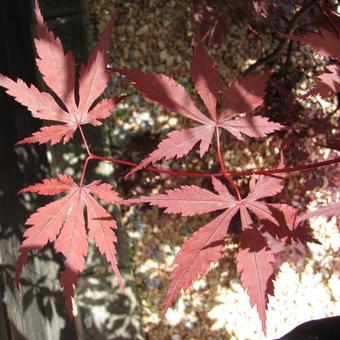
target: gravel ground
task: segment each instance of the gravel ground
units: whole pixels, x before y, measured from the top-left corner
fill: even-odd
[[[169,275],[176,252],[192,232],[209,220],[209,216],[188,219],[161,214],[160,209],[143,207],[125,209],[123,221],[127,227],[130,241],[131,258],[135,271],[136,283],[141,305],[144,331],[148,339],[238,339],[265,339],[255,309],[250,307],[248,297],[242,288],[236,274],[234,256],[237,249],[231,238],[227,239],[224,255],[219,265],[213,267],[207,276],[196,281],[191,289],[181,295],[176,304],[168,311],[165,320],[160,320],[161,307],[169,281]],[[139,67],[145,70],[151,69],[171,76],[186,86],[188,90],[192,89],[188,77],[195,26],[191,1],[155,1],[90,0],[90,8],[95,34],[102,31],[112,11],[116,9],[117,19],[113,35],[111,57],[113,66]],[[281,268],[275,282],[275,297],[270,297],[267,326],[268,330],[267,339],[277,338],[299,324],[311,319],[340,314],[339,253],[340,241],[337,218],[326,219],[321,217],[312,220],[311,226],[315,235],[323,245],[312,245],[307,249],[301,248],[284,254],[288,260]],[[176,116],[146,102],[129,88],[133,95],[117,107],[115,123],[110,126],[113,151],[120,158],[138,161],[153,148],[158,138],[184,122]],[[266,50],[271,42],[271,38],[255,39],[243,25],[227,20],[228,33],[220,47],[211,50],[224,83],[228,83]],[[277,140],[269,138],[261,141],[242,143],[226,140],[224,156],[234,170],[274,165],[280,146]],[[285,182],[287,188],[279,198],[283,203],[292,198],[295,207],[312,209],[329,201],[339,200],[338,190],[323,183],[314,185],[310,191],[301,186],[301,176],[293,176]],[[126,197],[145,193],[150,194],[181,185],[186,180],[142,173],[120,187]],[[310,83],[311,66],[315,61],[319,66],[323,60],[301,48],[294,55],[292,61],[302,65],[307,75],[299,85],[299,91],[303,91]],[[198,160],[193,152],[185,162],[173,162],[170,167],[184,169],[197,166],[202,170],[211,169],[215,155],[210,154],[211,161],[205,163]],[[325,115],[334,109],[334,99],[327,101],[315,98],[304,103],[304,108]],[[325,148],[311,154],[313,146],[306,146],[306,152],[310,152],[312,161],[323,159],[330,154]],[[118,94],[127,89],[127,83],[118,79],[114,92]],[[305,184],[315,179],[317,173],[305,175]],[[301,190],[305,190],[307,199],[303,200],[299,198]],[[321,177],[338,169],[331,168],[321,173]],[[201,183],[190,179],[185,183]],[[242,153],[234,152],[242,147]],[[118,169],[122,175],[126,169]],[[163,168],[169,164],[162,162]]]

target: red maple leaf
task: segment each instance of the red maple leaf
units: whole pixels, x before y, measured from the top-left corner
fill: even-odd
[[[200,143],[199,152],[201,157],[207,152],[212,140],[214,133],[217,129],[225,129],[238,139],[243,140],[243,134],[252,137],[263,137],[270,133],[283,127],[281,124],[268,121],[268,118],[260,116],[235,117],[240,113],[247,113],[253,110],[262,103],[269,74],[248,76],[232,83],[230,87],[224,91],[222,114],[218,116],[217,111],[218,96],[221,89],[217,72],[213,66],[213,62],[204,48],[202,43],[199,39],[191,64],[191,77],[195,87],[209,114],[210,118],[201,112],[196,106],[184,88],[174,80],[164,75],[159,75],[152,72],[144,73],[137,69],[123,69],[119,72],[127,77],[134,85],[147,99],[196,122],[202,124],[197,127],[170,132],[158,145],[156,149],[136,167],[129,172],[128,176],[151,163],[164,159],[168,160],[176,157],[179,158],[185,156],[196,144]]]
[[[280,192],[282,188],[281,177],[270,177],[262,175],[256,178],[254,175],[249,182],[249,194],[243,199],[238,199],[231,195],[226,186],[221,183],[217,178],[212,177],[212,184],[217,194],[196,186],[183,186],[173,190],[169,190],[162,194],[150,196],[143,196],[128,201],[132,203],[147,203],[165,209],[165,213],[176,213],[186,216],[190,216],[220,210],[225,210],[220,215],[194,233],[184,244],[174,260],[175,267],[171,274],[171,282],[167,294],[164,307],[164,315],[182,289],[187,290],[197,277],[205,275],[213,264],[219,261],[225,240],[231,220],[236,213],[240,212],[242,228],[242,234],[240,242],[240,249],[237,259],[237,266],[243,287],[247,289],[252,305],[256,305],[262,324],[263,329],[265,332],[265,315],[268,299],[267,295],[272,293],[272,282],[274,274],[273,262],[274,258],[265,239],[261,234],[259,230],[254,227],[250,212],[254,214],[261,220],[266,219],[278,225],[278,221],[272,216],[270,205],[258,200],[266,197],[273,196]],[[282,157],[278,167],[283,167]]]
[[[320,34],[316,33],[310,33],[303,36],[302,37],[298,36],[290,36],[288,37],[294,40],[300,42],[310,48],[314,49],[318,53],[323,56],[328,58],[331,57],[338,58],[336,59],[340,60],[340,39],[337,33],[320,27]]]
[[[304,98],[310,96],[314,96],[318,94],[325,98],[337,95],[340,91],[340,68],[338,64],[333,64],[327,67],[326,66],[326,71],[320,75],[319,75],[316,83],[310,91],[301,98]]]
[[[89,56],[87,63],[81,65],[79,78],[77,83],[75,76],[76,72],[74,56],[70,51],[65,54],[60,40],[51,33],[44,22],[37,1],[35,11],[37,26],[37,36],[35,43],[37,54],[36,63],[45,83],[63,103],[65,107],[61,107],[51,94],[39,91],[34,85],[29,86],[20,79],[14,81],[0,74],[0,86],[5,88],[7,94],[13,97],[19,103],[27,108],[35,118],[59,122],[64,124],[43,127],[29,137],[22,140],[17,144],[32,143],[49,143],[53,144],[63,141],[64,144],[69,141],[79,126],[84,124],[101,125],[101,120],[110,116],[116,104],[112,98],[102,100],[93,107],[94,102],[101,96],[108,84],[110,78],[106,68],[107,63],[106,52],[108,48],[110,34],[113,24],[113,18],[109,23],[100,40]],[[75,88],[80,89],[76,97]],[[77,102],[75,97],[80,98]]]
[[[327,58],[337,58],[340,62],[340,39],[337,33],[320,27],[320,34],[314,33],[310,33],[301,37],[297,36],[288,36],[294,40],[300,42],[306,46],[313,49],[314,51]],[[331,64],[330,66],[326,67],[326,71],[319,76],[317,81],[313,88],[306,94],[302,97],[303,99],[309,96],[313,96],[318,94],[324,97],[329,97],[337,94],[340,90],[339,76],[340,74],[339,65],[335,64]]]
[[[24,235],[25,239],[20,246],[20,253],[16,266],[16,281],[17,287],[22,269],[28,259],[28,252],[33,249],[41,250],[50,242],[54,242],[54,248],[57,253],[62,253],[65,258],[65,269],[60,276],[68,314],[72,317],[72,298],[74,294],[74,286],[77,281],[79,273],[83,271],[85,259],[88,251],[88,237],[93,240],[101,254],[106,256],[122,288],[124,285],[117,266],[115,244],[117,240],[114,231],[116,227],[116,222],[112,217],[93,197],[94,196],[109,204],[119,204],[123,201],[113,189],[110,184],[95,181],[85,186],[79,186],[75,184],[72,178],[66,175],[59,174],[56,179],[46,179],[41,182],[30,186],[20,191],[20,193],[31,192],[42,195],[53,195],[61,193],[68,193],[64,197],[40,208],[28,218],[25,224],[29,226]],[[84,212],[85,208],[87,213],[87,220],[85,220]]]

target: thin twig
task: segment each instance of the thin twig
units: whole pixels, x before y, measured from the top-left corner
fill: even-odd
[[[224,164],[224,163],[221,150],[220,141],[219,128],[216,128],[216,135],[217,153],[219,162],[221,170],[225,179],[226,179],[229,184],[233,189],[237,196],[238,200],[241,200],[241,196],[239,190],[237,186],[227,174]]]
[[[91,153],[89,149],[88,143],[85,136],[83,131],[81,125],[79,125],[79,130],[84,144],[88,155],[91,155]]]
[[[274,175],[280,173],[287,173],[299,171],[304,171],[314,169],[320,167],[338,163],[340,162],[340,157],[316,163],[302,165],[298,165],[293,167],[287,167],[279,169],[251,170],[238,172],[236,171],[225,171],[223,160],[222,158],[219,138],[219,134],[217,132],[217,152],[222,172],[216,173],[188,172],[183,172],[161,169],[157,167],[149,166],[144,168],[144,170],[171,175],[183,177],[209,177],[214,176],[219,177],[224,176],[234,189],[237,195],[239,196],[238,188],[229,177],[237,177],[250,176],[254,174],[259,175]],[[89,160],[106,161],[117,164],[133,167],[139,166],[137,163],[122,160],[109,157],[105,157],[91,153],[85,136],[81,128],[80,129],[81,135],[85,145],[88,155],[84,163],[80,181],[80,186],[83,184]]]
[[[263,174],[264,175],[272,175],[280,173],[287,173],[299,171],[304,171],[313,169],[324,166],[340,163],[340,157],[320,162],[283,168],[279,169],[275,168],[276,169],[253,170],[243,171],[233,171],[212,173],[194,172],[184,172],[168,170],[163,169],[156,167],[147,167],[143,168],[143,170],[183,177],[209,177],[214,176],[219,177],[225,175],[235,177],[240,177]],[[139,165],[136,163],[108,157],[104,157],[97,155],[92,155],[91,159],[95,159],[104,161],[108,161],[114,163],[131,167],[135,167]]]

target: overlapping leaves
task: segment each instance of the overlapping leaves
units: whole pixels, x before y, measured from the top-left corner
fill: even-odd
[[[274,264],[275,259],[260,229],[255,226],[252,214],[260,221],[266,220],[276,225],[280,224],[273,216],[270,205],[259,200],[273,196],[280,192],[283,186],[281,177],[271,177],[262,175],[256,178],[254,175],[249,182],[249,193],[244,199],[239,199],[233,196],[222,182],[216,178],[212,176],[212,184],[216,193],[211,192],[205,189],[195,186],[183,186],[173,190],[169,190],[162,194],[150,196],[142,196],[130,202],[137,203],[148,203],[165,209],[165,213],[176,213],[185,216],[191,216],[219,210],[224,210],[220,215],[194,233],[184,244],[174,260],[175,267],[171,275],[171,282],[167,294],[164,307],[164,314],[178,296],[181,290],[189,288],[195,279],[206,274],[210,268],[211,264],[219,262],[231,220],[238,213],[240,214],[242,230],[240,241],[240,249],[236,258],[238,271],[242,284],[249,294],[251,304],[256,306],[265,332],[266,310],[269,295],[273,292]],[[284,167],[282,159],[277,167]]]
[[[221,214],[193,234],[185,243],[176,257],[170,285],[165,302],[164,313],[183,290],[188,289],[195,279],[206,274],[212,264],[219,261],[231,221],[236,214],[240,215],[242,230],[240,237],[240,247],[236,261],[242,284],[248,292],[251,304],[256,306],[265,332],[267,296],[273,292],[274,266],[275,258],[263,232],[287,244],[294,241],[302,243],[317,242],[304,227],[302,221],[321,214],[328,215],[339,213],[339,202],[298,217],[295,209],[286,205],[264,203],[261,199],[275,195],[282,190],[281,176],[261,176],[250,179],[248,195],[243,199],[234,197],[220,180],[212,176],[214,192],[195,186],[183,186],[160,195],[144,196],[129,201],[136,203],[148,203],[165,209],[165,213],[178,213],[186,217],[221,210]],[[213,63],[199,39],[191,65],[191,77],[196,90],[204,104],[209,115],[203,114],[196,106],[184,88],[167,76],[126,69],[120,70],[146,98],[201,125],[195,127],[171,132],[146,159],[141,162],[131,173],[159,160],[184,157],[198,142],[201,158],[207,151],[218,128],[225,130],[241,141],[245,135],[252,137],[263,137],[283,126],[259,115],[251,116],[247,115],[262,103],[269,74],[248,76],[232,83],[228,89],[222,91]],[[15,81],[0,75],[0,85],[18,102],[27,107],[34,117],[63,124],[44,127],[18,143],[48,143],[69,142],[78,127],[84,124],[101,125],[101,120],[109,116],[114,107],[114,100],[108,98],[96,103],[110,81],[106,69],[106,52],[113,21],[110,22],[101,39],[85,64],[81,65],[79,79],[76,79],[74,56],[69,52],[65,54],[60,41],[47,28],[36,2],[37,36],[35,43],[38,57],[36,61],[45,83],[53,93],[41,92],[32,85],[28,87],[21,79]],[[28,218],[18,261],[16,278],[18,283],[22,268],[28,259],[28,251],[35,249],[40,250],[50,242],[54,242],[54,249],[65,257],[65,271],[60,275],[68,313],[72,314],[72,298],[79,273],[83,270],[88,248],[88,238],[93,240],[101,254],[106,257],[122,286],[123,284],[117,265],[115,243],[116,223],[108,212],[97,202],[96,198],[110,204],[120,204],[124,202],[110,185],[97,180],[86,186],[76,184],[68,175],[58,175],[56,179],[46,179],[21,191],[45,195],[65,194],[65,196],[40,208]],[[327,31],[322,31],[323,38],[314,34],[301,38],[296,38],[325,56],[339,58],[339,51],[333,36]],[[321,81],[312,91],[320,93],[338,92],[338,65],[332,64],[327,68],[329,72],[320,76]],[[254,1],[264,14],[266,1]],[[218,99],[222,92],[223,103],[218,114]],[[282,159],[278,167],[283,167]]]
[[[37,56],[36,63],[45,83],[49,87],[53,94],[39,91],[34,85],[28,86],[21,80],[14,81],[0,74],[0,86],[4,87],[7,93],[30,111],[33,117],[63,123],[58,125],[46,126],[18,143],[49,143],[68,142],[78,127],[84,124],[100,125],[102,119],[107,118],[114,108],[114,99],[105,99],[97,103],[98,99],[106,88],[109,80],[109,75],[106,69],[106,56],[113,19],[108,25],[99,42],[90,55],[86,64],[81,65],[78,80],[76,78],[75,59],[71,52],[65,54],[60,40],[51,33],[44,22],[36,0],[37,37],[35,41]],[[79,273],[83,270],[88,248],[87,241],[88,237],[94,241],[100,253],[107,258],[122,287],[123,283],[117,267],[115,244],[116,238],[114,231],[116,227],[116,223],[110,214],[96,201],[94,196],[109,204],[120,204],[122,200],[110,185],[97,181],[85,186],[75,184],[71,177],[61,174],[55,179],[46,179],[39,183],[23,189],[21,193],[32,192],[42,195],[54,195],[62,193],[67,193],[64,197],[42,207],[30,216],[26,222],[28,228],[23,235],[25,239],[20,248],[20,255],[17,262],[16,280],[18,285],[20,274],[24,265],[28,259],[28,252],[33,249],[43,249],[48,242],[54,242],[55,251],[63,254],[65,258],[65,270],[61,276],[61,284],[63,288],[68,314],[72,315],[72,298]]]
[[[323,28],[321,28],[319,33],[310,33],[302,37],[294,36],[290,38],[300,42],[326,58],[333,58],[337,59],[338,63],[332,63],[326,67],[325,71],[318,77],[315,86],[303,97],[313,96],[317,94],[323,97],[328,97],[336,95],[340,90],[340,69],[339,65],[340,59],[340,40],[338,32],[333,32]]]

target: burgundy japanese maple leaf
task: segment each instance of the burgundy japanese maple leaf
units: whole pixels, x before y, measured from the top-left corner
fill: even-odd
[[[86,64],[81,64],[78,82],[76,80],[75,60],[71,51],[65,54],[60,40],[51,33],[44,22],[37,1],[35,11],[37,25],[37,37],[34,41],[37,53],[36,63],[45,83],[63,103],[65,107],[61,107],[51,94],[39,91],[34,85],[29,86],[20,79],[14,81],[0,74],[0,86],[6,89],[6,93],[11,96],[19,103],[27,108],[35,118],[58,122],[62,124],[43,127],[29,137],[22,140],[17,144],[32,143],[49,143],[53,144],[63,141],[64,144],[69,141],[79,126],[84,124],[101,125],[101,120],[108,117],[114,109],[115,104],[112,98],[102,100],[94,106],[95,102],[105,89],[110,78],[106,68],[107,63],[106,52],[109,42],[110,34],[113,24],[113,19],[111,20],[103,34],[101,39],[91,53]],[[78,87],[77,97],[75,91]]]
[[[297,36],[291,36],[290,38],[294,40],[298,41],[310,48],[314,50],[319,54],[327,58],[337,58],[340,62],[340,39],[337,32],[331,31],[324,28],[320,28],[320,34],[314,33],[310,33],[301,37]],[[323,97],[328,97],[334,95],[340,91],[340,85],[339,76],[340,74],[339,65],[335,64],[331,64],[330,66],[326,67],[326,71],[318,77],[317,81],[313,88],[305,95],[301,98],[305,98],[309,96],[319,94]]]
[[[336,58],[340,61],[340,38],[335,31],[330,31],[320,27],[320,34],[316,33],[310,33],[303,36],[302,37],[298,36],[290,36],[291,39],[298,41],[310,48],[314,49],[318,53],[323,56],[327,58],[332,57]]]
[[[328,98],[326,97],[334,96],[340,92],[340,68],[338,64],[334,64],[327,66],[325,72],[318,76],[317,82],[309,92],[302,97],[305,98],[309,96],[314,96],[318,94],[323,97]]]
[[[263,137],[270,133],[283,127],[280,123],[270,122],[267,117],[255,116],[235,117],[240,113],[248,113],[257,107],[262,103],[269,74],[248,76],[232,83],[230,87],[224,91],[224,97],[221,115],[217,114],[218,95],[221,90],[217,73],[213,66],[213,62],[204,48],[202,43],[199,39],[191,64],[191,77],[195,87],[209,114],[210,118],[201,112],[196,106],[185,89],[174,80],[164,75],[159,75],[152,72],[144,73],[137,69],[123,69],[119,72],[127,77],[134,85],[147,99],[196,122],[201,125],[195,127],[171,132],[158,144],[157,149],[148,156],[136,167],[129,172],[128,176],[152,163],[165,159],[179,158],[184,156],[200,142],[199,150],[200,158],[206,153],[211,143],[215,131],[219,129],[225,129],[238,139],[243,141],[243,134],[252,137]]]
[[[68,314],[72,317],[72,298],[74,294],[74,287],[77,281],[79,273],[83,271],[85,259],[88,251],[88,237],[93,240],[101,254],[106,256],[122,288],[124,285],[117,266],[115,244],[117,240],[114,231],[117,227],[116,222],[112,217],[94,198],[95,197],[109,204],[119,204],[123,201],[113,189],[110,184],[95,181],[85,186],[78,186],[70,176],[59,174],[56,179],[46,179],[39,183],[29,186],[19,193],[31,192],[42,195],[53,195],[66,192],[65,196],[40,208],[27,219],[26,224],[28,228],[23,235],[25,239],[20,246],[20,254],[16,266],[16,283],[18,287],[21,272],[28,259],[28,252],[33,249],[41,250],[50,242],[54,242],[54,248],[57,253],[62,253],[65,258],[65,269],[61,276],[61,284]],[[84,216],[85,209],[87,218]]]
[[[129,201],[133,203],[148,203],[165,209],[165,213],[176,213],[186,217],[219,210],[224,210],[220,215],[194,233],[185,243],[177,255],[174,262],[175,266],[171,274],[171,282],[167,294],[164,307],[164,314],[178,296],[181,290],[186,290],[198,277],[206,274],[212,264],[219,261],[231,219],[239,212],[241,217],[242,231],[240,242],[240,250],[237,256],[237,267],[243,287],[247,289],[252,305],[256,305],[262,324],[264,332],[266,317],[265,313],[268,301],[268,294],[272,293],[274,271],[273,264],[275,260],[264,237],[258,229],[254,227],[250,212],[256,215],[260,220],[265,219],[277,224],[278,223],[272,215],[270,208],[267,204],[259,200],[266,197],[273,196],[280,192],[282,188],[281,178],[261,175],[257,179],[254,175],[250,180],[249,193],[244,199],[238,199],[231,195],[227,187],[216,178],[212,176],[212,183],[216,194],[196,186],[182,186],[176,189],[167,191],[163,194],[148,196],[143,196]],[[282,158],[278,167],[284,167]]]

